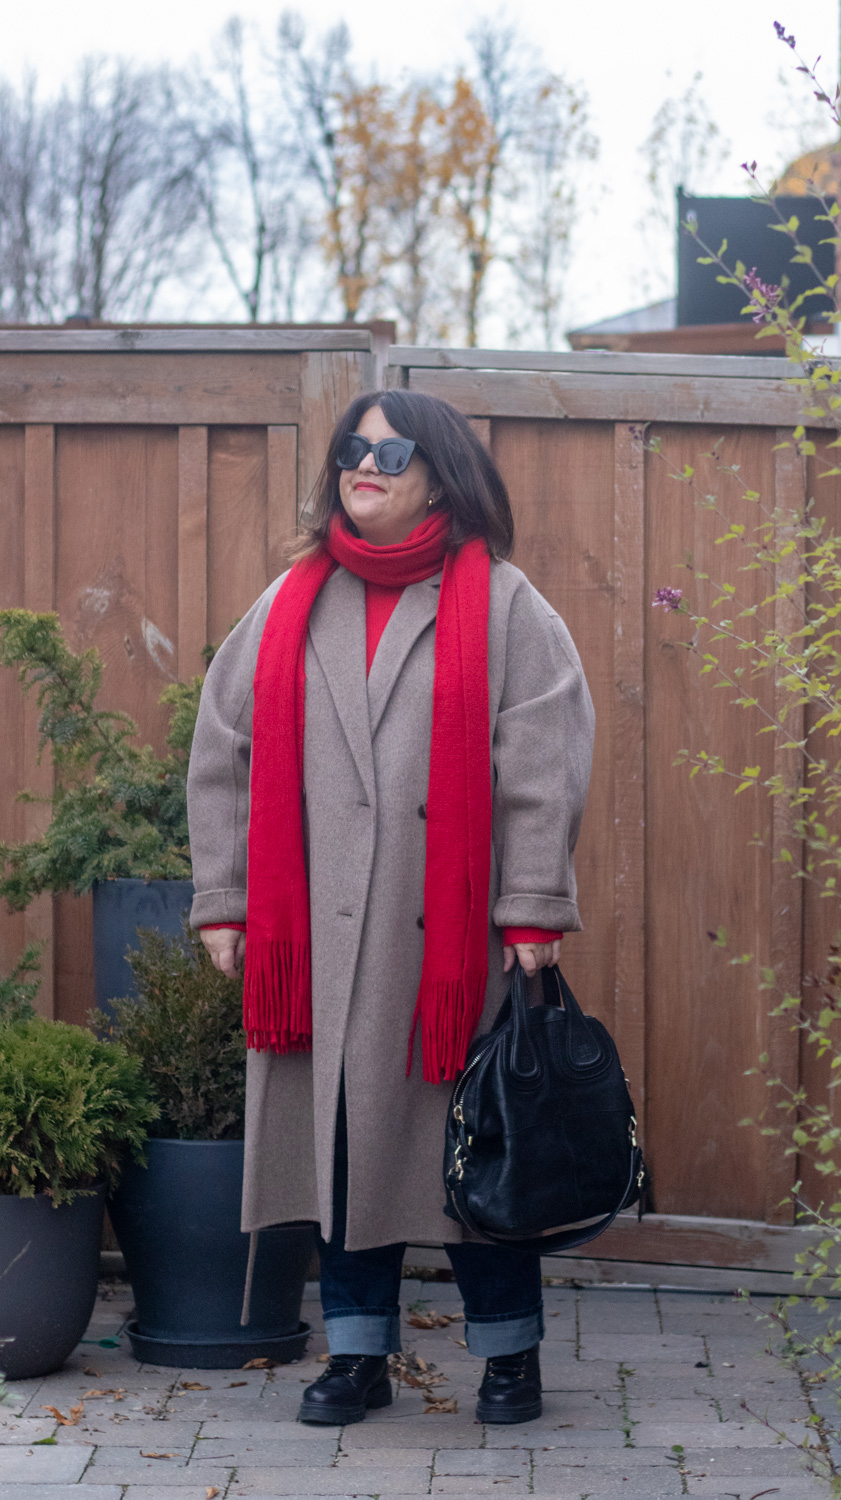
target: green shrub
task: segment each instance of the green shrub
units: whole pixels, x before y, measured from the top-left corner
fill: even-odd
[[[137,1058],[130,1057],[124,1048],[97,1040],[88,1029],[36,1017],[0,1026],[0,1193],[31,1197],[40,1192],[52,1195],[57,1205],[102,1181],[111,1188],[118,1180],[123,1156],[127,1153],[141,1161],[144,1141],[158,1110]]]
[[[244,1130],[246,1044],[242,1021],[242,981],[228,979],[216,970],[197,933],[187,929],[183,940],[140,929],[140,949],[128,955],[140,997],[114,1000],[115,1022],[98,1012],[94,1018],[100,1034],[116,1037],[141,1066],[145,1077],[154,1089],[162,1114],[150,1133],[186,1140],[240,1139]]]
[[[0,1022],[8,1022],[32,1018],[35,1014],[33,1003],[40,984],[40,978],[28,979],[27,975],[37,974],[40,958],[40,944],[34,942],[25,948],[18,961],[8,976],[0,976]]]
[[[0,893],[12,910],[22,910],[42,891],[85,893],[99,880],[116,877],[190,879],[191,875],[186,806],[186,774],[203,679],[169,685],[160,699],[170,707],[169,753],[160,757],[151,746],[133,744],[138,728],[127,714],[96,708],[103,663],[94,647],[77,655],[66,645],[56,614],[0,609],[0,664],[15,668],[24,692],[35,691],[39,714],[39,752],[50,746],[55,778],[51,822],[43,836],[33,841],[0,846]]]

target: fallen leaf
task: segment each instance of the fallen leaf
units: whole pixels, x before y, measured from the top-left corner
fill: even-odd
[[[317,1356],[317,1363],[328,1363],[330,1359],[330,1353],[323,1353]]]
[[[456,1397],[449,1398],[430,1398],[424,1408],[425,1414],[432,1413],[449,1413],[454,1414],[458,1412],[458,1402]]]
[[[468,1346],[466,1340],[457,1339],[451,1341],[458,1346],[466,1349]]]
[[[85,1391],[83,1399],[87,1399],[93,1397],[103,1396],[108,1394],[117,1395],[122,1399],[122,1387],[119,1392],[116,1388],[93,1388]]]
[[[196,1381],[188,1381],[182,1380],[181,1385],[184,1390],[209,1390],[211,1387]]]
[[[83,1372],[87,1377],[100,1378],[100,1372],[91,1367],[84,1367]]]
[[[420,1356],[416,1356],[416,1360],[418,1368],[423,1372],[427,1371],[428,1367],[427,1363]]]
[[[41,1408],[46,1410],[52,1414],[57,1422],[63,1426],[72,1426],[77,1425],[84,1409],[84,1400],[76,1405],[70,1407],[70,1412],[69,1416],[65,1416],[54,1406],[46,1405]]]
[[[276,1362],[269,1358],[265,1357],[258,1357],[247,1362],[241,1367],[243,1370],[254,1369],[272,1369],[276,1367]]]
[[[240,1381],[232,1382],[228,1384],[227,1388],[234,1388],[247,1386],[249,1382]]]
[[[171,1452],[161,1453],[153,1451],[149,1451],[147,1452],[141,1451],[140,1456],[152,1459],[171,1459],[181,1456]]]
[[[220,1492],[218,1488],[214,1486],[207,1486],[205,1494],[206,1500],[215,1500],[215,1497],[219,1495]]]
[[[448,1327],[452,1322],[463,1320],[463,1314],[457,1314],[449,1315],[441,1314],[434,1310],[430,1310],[427,1314],[415,1312],[409,1313],[407,1320],[410,1326],[422,1329],[433,1329],[439,1327]]]
[[[34,1441],[33,1446],[52,1445],[56,1445],[56,1441],[55,1437],[49,1437],[43,1439]]]

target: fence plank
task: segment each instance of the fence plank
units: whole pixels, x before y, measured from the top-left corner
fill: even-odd
[[[267,431],[242,426],[220,427],[211,430],[209,444],[208,508],[208,572],[209,586],[207,616],[208,639],[218,646],[264,590],[270,580],[267,515]]]
[[[2,531],[0,550],[0,608],[20,608],[24,603],[25,453],[25,430],[22,426],[0,429],[0,524]],[[16,800],[16,795],[27,782],[27,768],[24,759],[21,689],[15,672],[7,668],[0,673],[0,722],[3,726],[3,753],[0,757],[0,842],[17,843],[23,836],[23,805]],[[10,972],[24,945],[24,916],[7,912],[4,903],[0,903],[0,973]]]
[[[500,416],[559,421],[570,419],[594,421],[712,423],[734,426],[796,425],[800,417],[803,395],[783,379],[771,380],[652,376],[583,374],[411,369],[409,388],[439,396],[475,416]],[[809,422],[816,427],[833,425],[831,418]]]
[[[793,874],[802,867],[804,843],[795,833],[794,824],[801,809],[793,809],[786,798],[780,795],[771,798],[772,842],[770,957],[780,991],[792,995],[800,995],[803,967],[803,881]],[[769,1223],[793,1223],[796,1207],[790,1197],[798,1172],[796,1157],[785,1155],[785,1140],[767,1137],[766,1218]],[[789,786],[801,786],[803,766],[801,751],[782,748],[787,741],[802,741],[805,728],[804,706],[791,710],[791,692],[776,683],[774,709],[778,722],[782,709],[788,710],[783,729],[775,733],[774,772]],[[790,1017],[768,1017],[769,1072],[793,1092],[799,1083],[799,1034]],[[774,629],[785,636],[803,626],[805,606],[805,589],[798,581],[802,560],[798,548],[776,564],[775,582],[778,589],[784,582],[793,586],[793,593],[774,604]],[[785,513],[802,512],[806,498],[806,463],[792,445],[775,453],[775,505]],[[794,536],[795,524],[782,526],[777,532],[777,547]],[[776,443],[791,442],[791,431],[779,431]],[[780,862],[785,848],[792,854],[792,864]],[[768,1004],[770,992],[762,992]]]
[[[53,426],[27,426],[25,434],[24,467],[24,608],[37,612],[50,611],[55,607],[55,435]],[[24,941],[43,943],[40,987],[36,1001],[39,1012],[49,1017],[54,1015],[54,967],[55,963],[53,897],[47,892],[33,900],[24,914]],[[48,797],[53,789],[53,774],[49,748],[38,765],[38,712],[36,703],[30,695],[23,707],[23,758],[27,788]],[[26,840],[38,839],[45,831],[50,821],[50,807],[37,803],[24,804],[23,835]]]
[[[208,474],[208,431],[206,426],[180,427],[178,443],[178,676],[182,681],[201,673],[204,665],[201,652],[207,640],[207,496]]]
[[[415,347],[395,345],[389,348],[389,365],[394,372],[409,369],[436,369],[441,370],[472,369],[510,371],[565,371],[577,374],[596,373],[601,376],[628,374],[644,379],[652,375],[717,377],[766,379],[778,381],[788,373],[798,373],[798,368],[778,358],[756,356],[620,353],[609,351],[512,351]]]
[[[286,567],[285,557],[297,527],[298,443],[298,429],[293,426],[269,426],[267,435],[268,489],[267,499],[268,509],[267,523],[268,573],[270,579],[277,577]]]
[[[615,960],[615,1037],[635,1103],[640,1130],[643,1134],[646,1084],[645,1027],[645,716],[644,712],[645,462],[642,444],[627,425],[618,424],[614,436],[614,685],[615,691],[613,741]]]
[[[177,353],[182,354],[228,352],[295,354],[314,350],[366,352],[372,349],[372,333],[365,328],[329,329],[282,329],[221,326],[217,328],[191,325],[182,327],[128,327],[90,330],[48,327],[23,329],[0,329],[0,355],[15,353],[70,353],[130,355],[136,353]]]
[[[0,361],[0,422],[56,423],[63,422],[133,425],[245,424],[262,425],[272,422],[297,422],[299,413],[298,356],[273,353],[236,353],[80,354],[19,353]],[[315,359],[346,361],[371,355],[310,355]]]

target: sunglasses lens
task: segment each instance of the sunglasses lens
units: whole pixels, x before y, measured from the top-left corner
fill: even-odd
[[[382,472],[392,475],[400,474],[407,467],[410,456],[407,444],[398,440],[385,440],[380,444],[379,453],[379,467]]]
[[[369,450],[366,442],[355,434],[350,434],[342,441],[336,459],[338,466],[344,469],[352,469],[357,468]]]

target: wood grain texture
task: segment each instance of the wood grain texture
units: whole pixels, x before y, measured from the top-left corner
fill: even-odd
[[[206,426],[180,427],[178,437],[178,586],[177,675],[183,681],[203,672],[204,664],[201,652],[207,641],[207,538],[208,430]]]
[[[188,425],[192,424],[297,422],[299,414],[298,356],[280,353],[165,353],[153,354],[123,353],[82,354],[62,352],[0,355],[0,422]],[[310,357],[346,361],[371,357],[350,355]]]
[[[298,438],[298,515],[306,511],[325,458],[331,434],[338,418],[353,399],[364,392],[375,388],[375,368],[373,354],[353,354],[340,356],[309,352],[300,357],[300,402],[301,416]],[[285,420],[278,413],[270,420],[277,422]]]
[[[298,429],[291,426],[270,426],[267,431],[267,507],[267,570],[270,579],[278,576],[286,567],[286,555],[294,538],[297,525]]]
[[[21,608],[24,603],[24,554],[25,517],[24,513],[25,435],[22,426],[0,429],[0,608]],[[17,843],[24,838],[23,805],[15,800],[18,792],[28,784],[29,768],[24,759],[23,699],[16,672],[4,667],[0,672],[0,722],[3,726],[3,753],[0,757],[0,842]],[[0,902],[0,973],[9,973],[25,944],[23,914],[10,914]]]
[[[614,452],[611,425],[551,424],[496,420],[491,430],[494,456],[509,487],[515,523],[514,562],[565,620],[581,657],[595,706],[596,734],[590,793],[574,858],[583,931],[563,940],[563,970],[584,1007],[612,1029],[615,1023],[613,729],[614,706],[613,547]]]
[[[764,380],[655,375],[647,376],[540,372],[440,370],[411,369],[410,388],[443,397],[463,411],[478,416],[503,416],[534,419],[639,422],[717,423],[732,426],[754,426],[760,418],[763,425],[797,425],[803,397],[781,378]]]
[[[51,611],[55,606],[55,434],[52,426],[40,425],[26,427],[25,439],[23,604],[25,608],[37,612]],[[55,956],[52,894],[44,893],[33,900],[24,913],[23,924],[24,943],[41,943],[41,981],[35,1005],[41,1014],[52,1018],[55,1010],[54,983]],[[23,705],[23,760],[27,789],[44,797],[51,796],[54,782],[50,752],[46,747],[39,765],[38,708],[33,698],[28,696]],[[27,803],[23,809],[23,837],[28,841],[40,838],[50,823],[50,810],[46,803]]]
[[[491,450],[491,422],[489,418],[477,417],[472,417],[468,419],[471,427],[478,438],[485,448],[489,451]]]
[[[766,1039],[764,1009],[755,983],[756,964],[769,962],[770,854],[750,843],[770,817],[763,792],[734,796],[735,781],[724,775],[694,777],[673,763],[681,748],[721,755],[730,770],[760,764],[760,781],[773,772],[773,745],[768,735],[756,737],[762,718],[733,704],[734,690],[713,687],[716,677],[700,674],[701,656],[686,646],[694,631],[684,615],[646,607],[646,784],[647,1152],[653,1175],[657,1211],[764,1219],[766,1148],[758,1130],[738,1127],[741,1119],[759,1114],[768,1094],[761,1079],[744,1075],[755,1066]],[[722,582],[735,584],[739,605],[760,603],[768,582],[757,572],[739,572],[746,555],[735,543],[717,546],[715,540],[726,528],[721,515],[695,502],[695,493],[670,477],[687,463],[695,467],[698,494],[718,494],[722,514],[751,527],[757,514],[735,480],[725,481],[708,455],[720,437],[724,464],[738,464],[756,490],[774,492],[774,432],[681,428],[660,429],[666,461],[652,459],[647,468],[645,598],[666,584],[683,588],[695,612],[717,620],[733,610],[710,608]],[[745,659],[728,641],[699,647],[714,652],[731,676]],[[754,686],[764,708],[773,708],[773,685],[767,678]],[[709,937],[725,927],[728,947],[720,950]],[[755,956],[751,965],[731,965],[730,958],[748,952]],[[712,573],[709,585],[695,576],[702,570]]]
[[[309,351],[342,351],[367,352],[372,348],[372,334],[363,328],[302,328],[294,329],[227,327],[204,327],[195,325],[187,327],[92,329],[54,328],[0,329],[0,355],[24,353],[124,354],[143,353],[277,353],[296,354]]]
[[[270,580],[268,552],[267,497],[267,430],[244,427],[218,427],[211,430],[209,444],[208,514],[208,633],[210,642],[218,646],[264,590]]]
[[[639,436],[622,423],[614,431],[614,542],[613,565],[614,601],[614,722],[613,745],[615,966],[614,1036],[635,1103],[640,1139],[645,1140],[646,1049],[645,1042],[645,712],[644,700],[645,572],[645,456]]]
[[[770,961],[775,971],[778,993],[763,992],[766,1010],[785,995],[800,995],[803,967],[803,880],[794,874],[802,869],[804,847],[794,828],[799,809],[793,809],[784,796],[771,798],[772,843]],[[774,772],[787,787],[796,789],[802,786],[803,760],[800,750],[783,748],[790,741],[802,741],[805,727],[804,707],[791,708],[792,693],[777,682],[774,698],[774,714],[783,727],[774,734]],[[796,538],[797,516],[802,518],[806,495],[806,463],[792,445],[775,453],[775,504],[790,521],[777,529],[777,548]],[[785,1141],[767,1137],[766,1218],[769,1223],[794,1223],[795,1209],[792,1193],[798,1173],[796,1157],[785,1155]],[[774,630],[781,636],[790,635],[804,626],[805,590],[799,579],[802,561],[798,549],[775,564],[775,587],[788,586],[792,591],[774,604]],[[799,1033],[790,1016],[768,1016],[769,1075],[780,1079],[785,1089],[795,1091],[799,1080]],[[776,443],[791,442],[790,431],[778,431]],[[785,850],[791,855],[791,864],[781,862]]]
[[[394,345],[389,350],[389,366],[399,370],[422,369],[454,370],[459,369],[514,371],[559,371],[605,375],[628,374],[644,378],[654,374],[736,379],[766,379],[777,382],[793,371],[792,367],[780,359],[758,356],[724,356],[647,353],[617,353],[605,351],[527,351],[432,348]]]

